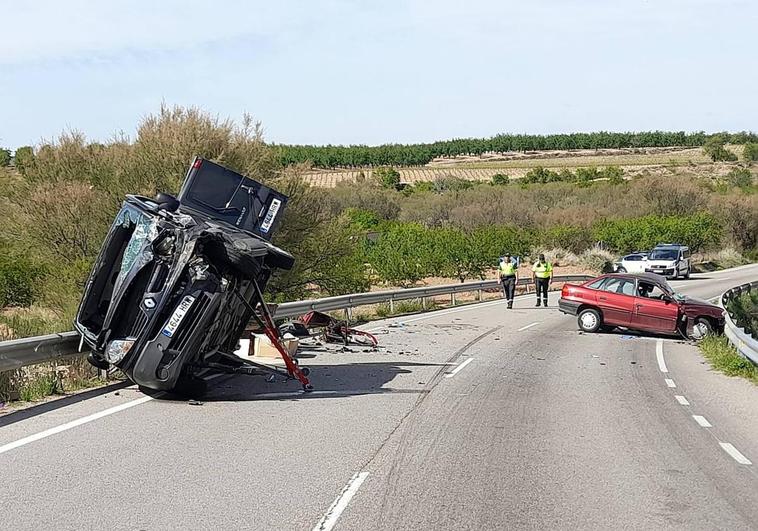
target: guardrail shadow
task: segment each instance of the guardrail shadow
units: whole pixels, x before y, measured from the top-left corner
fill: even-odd
[[[230,375],[226,378],[220,377],[210,382],[206,394],[196,398],[202,402],[237,402],[263,400],[301,400],[342,398],[352,396],[380,394],[425,394],[429,392],[429,384],[451,365],[442,363],[393,362],[372,362],[330,365],[307,365],[311,372],[309,377],[314,387],[314,392],[304,393],[298,381],[277,377],[274,382],[267,382],[265,376]],[[384,387],[398,376],[411,374],[422,368],[434,368],[433,372],[426,372],[415,380],[417,388],[398,388]],[[159,400],[176,401],[187,401],[189,398],[171,394],[166,394],[155,398]]]

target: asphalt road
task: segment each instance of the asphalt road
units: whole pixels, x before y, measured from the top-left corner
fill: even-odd
[[[509,312],[500,301],[372,323],[384,348],[378,352],[318,352],[308,360],[317,392],[303,396],[294,382],[266,383],[262,378],[220,377],[210,394],[198,406],[166,395],[146,396],[132,387],[109,390],[0,417],[0,529],[330,529],[620,529],[758,529],[758,387],[711,371],[694,346],[675,339],[617,334],[579,334],[574,319],[556,311],[557,294],[551,294],[551,308],[534,308],[531,297],[519,299]],[[714,297],[726,289],[758,277],[758,265],[672,283],[678,291],[704,298]]]

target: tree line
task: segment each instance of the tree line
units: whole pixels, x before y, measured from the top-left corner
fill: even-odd
[[[543,135],[503,134],[488,138],[455,139],[430,143],[406,144],[388,144],[376,146],[358,145],[274,145],[279,162],[285,166],[302,163],[323,168],[347,167],[410,166],[424,165],[438,157],[450,157],[458,155],[480,155],[484,153],[520,152],[542,150],[668,147],[676,146],[687,147],[702,147],[712,135],[702,132],[676,132],[652,131],[648,132],[604,132]],[[718,137],[725,142],[735,144],[758,142],[758,135],[751,132],[718,133]]]

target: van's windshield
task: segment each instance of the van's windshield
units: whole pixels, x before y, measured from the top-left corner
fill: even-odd
[[[652,251],[649,257],[652,260],[660,260],[673,261],[678,259],[678,250],[672,249],[658,249]]]

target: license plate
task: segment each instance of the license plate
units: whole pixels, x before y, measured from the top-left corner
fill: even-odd
[[[193,296],[186,295],[176,309],[163,330],[162,334],[168,337],[172,337],[188,311],[191,307],[195,299]]]

